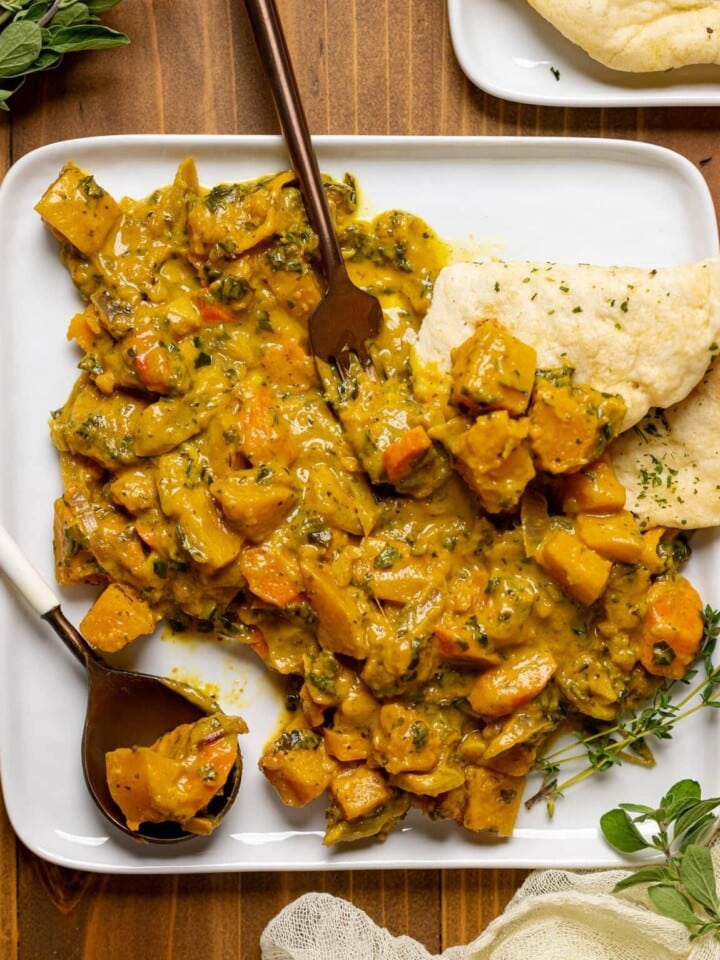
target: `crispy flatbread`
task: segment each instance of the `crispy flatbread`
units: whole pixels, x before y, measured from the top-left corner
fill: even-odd
[[[615,470],[627,491],[627,508],[634,512],[644,527],[663,526],[692,529],[720,525],[720,361],[715,361],[701,382],[684,401],[664,411],[654,410],[634,428],[613,441],[609,448]]]
[[[572,42],[583,48],[592,58],[613,69],[631,72],[646,72],[663,71],[692,64],[720,64],[720,4],[715,0],[529,0],[530,5]]]
[[[574,366],[576,381],[586,383],[601,391],[622,395],[628,409],[621,429],[625,430],[637,423],[654,407],[668,407],[683,400],[702,379],[720,342],[720,259],[714,258],[697,263],[656,269],[505,261],[454,264],[443,269],[436,281],[432,305],[421,326],[414,350],[421,369],[431,363],[444,373],[450,370],[450,351],[466,340],[481,320],[492,317],[508,328],[514,336],[537,349],[539,368]]]

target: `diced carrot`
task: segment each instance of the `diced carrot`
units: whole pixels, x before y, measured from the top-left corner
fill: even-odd
[[[255,467],[273,461],[288,465],[294,461],[298,452],[286,426],[281,421],[272,404],[269,390],[261,385],[244,401],[239,414],[240,442],[241,451]]]
[[[209,324],[216,324],[234,321],[235,317],[232,311],[222,304],[215,300],[211,299],[207,290],[203,289],[195,300],[195,303],[198,309],[203,322]]]
[[[697,592],[683,576],[673,579],[654,581],[648,593],[648,606],[643,623],[640,646],[640,661],[648,672],[654,675],[675,679],[683,677],[699,650],[704,630],[701,599]]]
[[[261,660],[267,661],[269,653],[269,648],[263,632],[256,625],[251,625],[249,628],[251,639],[249,644],[250,648],[254,651]]]
[[[479,675],[473,686],[469,696],[469,702],[474,711],[482,715],[496,717],[506,715],[534,698],[544,689],[557,669],[557,662],[549,650],[541,648],[536,650],[523,650],[512,653],[502,664],[491,668]]]
[[[147,389],[160,394],[167,394],[177,385],[179,360],[175,360],[167,344],[163,342],[155,330],[143,330],[129,337],[126,342],[127,354],[138,377]]]
[[[383,468],[389,482],[394,484],[406,478],[411,472],[415,463],[432,447],[432,441],[422,426],[417,426],[407,431],[394,441],[383,451],[382,458]]]
[[[435,627],[434,634],[437,641],[439,653],[445,659],[470,663],[476,666],[489,666],[498,662],[498,654],[494,652],[490,644],[482,642],[482,635],[470,625],[455,618],[459,622],[438,623]]]
[[[299,573],[294,567],[290,555],[264,545],[255,547],[248,547],[243,550],[240,560],[240,568],[253,594],[265,602],[282,608],[298,602],[302,596],[302,588]]]

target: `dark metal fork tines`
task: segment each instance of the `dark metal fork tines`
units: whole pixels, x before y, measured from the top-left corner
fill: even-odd
[[[328,283],[326,293],[309,319],[309,336],[311,349],[316,358],[334,365],[343,379],[348,375],[353,357],[367,369],[372,368],[372,361],[366,342],[375,338],[379,333],[383,317],[382,309],[377,299],[354,285],[343,267],[334,272]]]

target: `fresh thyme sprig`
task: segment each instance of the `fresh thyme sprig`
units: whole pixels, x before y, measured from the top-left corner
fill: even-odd
[[[714,812],[720,804],[720,797],[702,799],[700,786],[695,780],[682,780],[671,787],[656,809],[641,804],[622,804],[601,816],[600,827],[606,841],[621,853],[630,854],[651,850],[662,854],[663,862],[640,867],[615,885],[613,892],[618,892],[640,884],[649,884],[647,894],[658,912],[686,926],[692,939],[709,934],[720,940],[720,903],[710,850],[703,843],[715,820]],[[648,840],[638,828],[639,823],[653,823],[658,830]]]
[[[86,50],[98,50],[129,43],[129,38],[123,33],[100,24],[98,14],[116,5],[120,0],[0,0],[0,109],[8,110],[8,100],[29,74],[55,67],[65,53]]]
[[[593,775],[625,762],[651,766],[655,762],[646,740],[652,737],[660,740],[671,739],[677,723],[706,707],[719,708],[720,666],[713,663],[713,655],[720,632],[720,611],[707,606],[703,612],[704,633],[700,656],[700,666],[689,671],[681,681],[677,681],[657,690],[650,703],[639,711],[591,734],[574,733],[574,742],[543,756],[536,761],[535,770],[544,774],[540,788],[525,804],[529,807],[544,799],[551,816],[554,811],[555,801],[564,795],[567,790]],[[583,761],[587,764],[562,781],[559,776],[562,767]],[[674,701],[670,693],[679,683],[691,688],[686,694]],[[699,673],[702,679],[694,683]]]

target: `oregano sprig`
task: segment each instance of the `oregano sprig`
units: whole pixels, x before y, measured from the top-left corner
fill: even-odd
[[[574,732],[574,742],[541,757],[536,761],[535,770],[541,772],[543,777],[540,789],[525,804],[530,807],[540,800],[545,800],[550,814],[554,812],[555,801],[562,796],[572,787],[588,778],[625,762],[649,766],[655,763],[648,741],[651,737],[660,740],[671,739],[677,723],[702,709],[720,707],[720,665],[713,663],[713,656],[720,632],[720,611],[707,606],[703,612],[704,632],[698,667],[691,669],[682,680],[658,689],[649,703],[638,711],[592,733]],[[561,781],[560,772],[565,766],[585,761],[585,765],[578,771]],[[670,693],[679,683],[689,689],[681,696],[673,700]]]
[[[28,75],[56,66],[64,54],[84,50],[98,50],[129,43],[129,38],[123,33],[101,24],[99,14],[116,5],[120,0],[0,0],[0,109],[8,110],[8,100]]]
[[[684,925],[693,939],[705,935],[711,935],[720,941],[720,903],[710,850],[702,843],[715,821],[714,811],[720,806],[720,797],[702,799],[700,786],[695,780],[686,779],[674,784],[665,795],[656,809],[642,804],[622,804],[604,814],[600,820],[600,828],[607,842],[625,855],[654,850],[662,855],[662,862],[639,867],[614,886],[614,893],[642,884],[648,884],[647,891],[649,898],[658,912]],[[651,822],[654,831],[648,838],[636,825]]]

